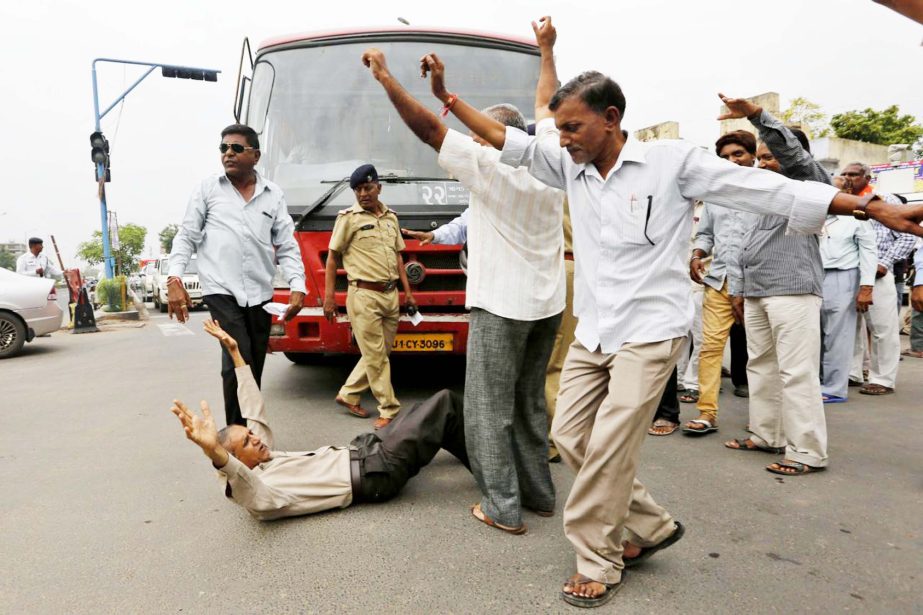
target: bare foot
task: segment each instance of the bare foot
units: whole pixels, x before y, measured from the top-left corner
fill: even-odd
[[[595,598],[604,594],[609,589],[603,584],[595,581],[581,574],[576,573],[565,582],[563,589],[565,593],[584,598]]]

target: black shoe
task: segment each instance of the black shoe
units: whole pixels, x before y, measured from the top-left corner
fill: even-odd
[[[748,385],[735,386],[733,394],[738,397],[745,398],[749,398],[749,392]]]
[[[851,387],[859,387],[864,386],[864,382],[859,381],[851,379],[849,379],[848,382],[848,386]]]
[[[563,461],[559,453],[548,459],[549,464],[550,463],[560,463]]]

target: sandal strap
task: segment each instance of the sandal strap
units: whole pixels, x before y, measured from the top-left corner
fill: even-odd
[[[713,423],[709,420],[707,419],[693,419],[688,421],[690,423],[694,423],[703,425],[709,428],[714,427]]]

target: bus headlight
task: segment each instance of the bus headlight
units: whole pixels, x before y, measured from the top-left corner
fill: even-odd
[[[285,326],[281,323],[275,323],[271,325],[269,333],[270,337],[276,336],[276,337],[285,335]]]

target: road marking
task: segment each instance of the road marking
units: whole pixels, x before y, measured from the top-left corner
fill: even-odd
[[[158,327],[164,336],[194,335],[194,333],[187,327],[181,324],[157,324]]]

